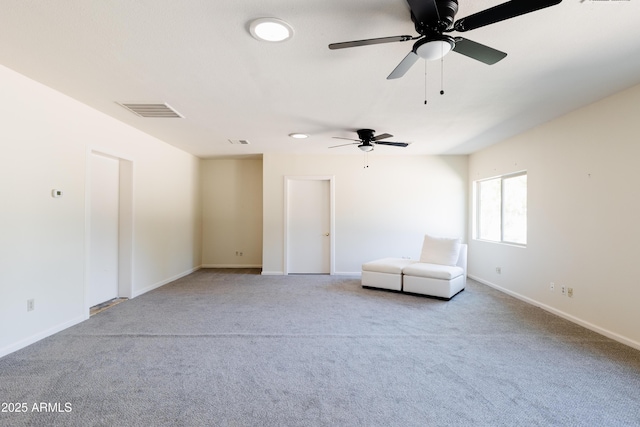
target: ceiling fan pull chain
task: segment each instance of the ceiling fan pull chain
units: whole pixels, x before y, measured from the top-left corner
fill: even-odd
[[[444,53],[443,56],[441,58],[441,87],[440,94],[443,95],[444,95],[444,91],[443,87],[444,83]]]
[[[427,105],[427,62],[428,61],[424,60],[425,65],[424,74],[424,105]]]

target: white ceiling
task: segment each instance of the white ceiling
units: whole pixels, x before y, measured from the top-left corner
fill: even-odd
[[[508,53],[505,59],[491,67],[453,52],[444,58],[444,95],[440,96],[441,61],[427,63],[427,102],[425,106],[425,64],[421,59],[402,79],[386,81],[386,77],[411,49],[412,41],[329,51],[328,43],[407,34],[416,35],[405,0],[133,0],[2,0],[0,7],[0,63],[164,141],[200,157],[251,155],[266,153],[360,154],[355,146],[327,148],[342,143],[331,136],[354,137],[357,128],[371,128],[396,135],[389,140],[413,143],[407,148],[377,146],[375,154],[468,154],[615,92],[640,83],[640,0],[566,0],[556,6],[464,33],[464,37]],[[295,36],[284,43],[262,43],[249,36],[248,25],[252,19],[269,16],[278,17],[293,25]],[[167,103],[184,115],[183,119],[139,118],[116,103]],[[457,19],[498,4],[501,0],[461,0]],[[307,140],[295,140],[286,136],[294,131],[310,134]],[[231,145],[228,140],[249,139],[250,145]]]

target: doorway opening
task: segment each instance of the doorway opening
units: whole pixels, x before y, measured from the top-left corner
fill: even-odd
[[[99,306],[104,305],[103,310],[114,305],[111,301],[132,298],[133,197],[133,162],[107,153],[89,150],[87,161],[86,212],[86,233],[85,306],[90,315]]]

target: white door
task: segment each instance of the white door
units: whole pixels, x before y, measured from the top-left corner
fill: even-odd
[[[91,154],[90,197],[90,224],[89,285],[88,300],[90,307],[109,300],[118,297],[118,266],[119,196],[119,160],[97,154]]]
[[[330,262],[331,253],[330,195],[330,181],[322,179],[290,179],[288,183],[288,208],[287,225],[288,243],[287,248],[288,256],[287,273],[300,274],[329,274],[331,269]]]

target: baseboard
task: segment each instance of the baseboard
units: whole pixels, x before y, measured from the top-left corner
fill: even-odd
[[[262,268],[262,265],[254,264],[204,264],[200,267],[205,268]]]
[[[640,343],[618,334],[598,326],[579,318],[530,298],[497,285],[491,282],[469,274],[468,277],[480,283],[495,289],[527,303],[539,307],[544,310],[570,321],[586,328],[630,347],[640,350]]]
[[[162,281],[158,282],[140,290],[134,291],[132,294],[132,298],[134,298],[155,289],[186,276],[202,268],[202,266],[197,266],[179,274]]]
[[[361,272],[359,271],[357,272],[334,272],[333,276],[334,275],[355,276],[361,277]],[[283,271],[263,271],[262,270],[261,275],[285,275]]]
[[[261,275],[284,275],[284,272],[282,271],[264,271],[264,269],[261,273]]]
[[[0,348],[0,358],[12,353],[50,336],[86,320],[89,318],[88,311],[87,315],[79,316],[38,333],[2,348]]]

